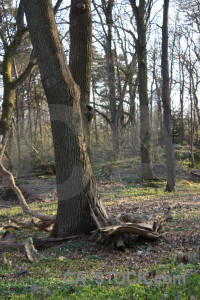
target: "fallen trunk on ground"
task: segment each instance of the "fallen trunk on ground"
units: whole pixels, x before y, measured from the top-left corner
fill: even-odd
[[[53,247],[57,246],[69,240],[73,240],[81,237],[83,236],[70,236],[72,237],[60,238],[47,238],[41,239],[34,237],[32,239],[34,248],[38,250],[42,250]],[[15,251],[19,251],[26,254],[26,251],[25,246],[26,242],[22,243],[16,240],[8,240],[0,239],[0,254],[10,251],[10,250]]]
[[[117,248],[123,250],[127,243],[124,239],[124,234],[130,234],[142,237],[151,240],[157,240],[160,236],[159,230],[161,229],[162,220],[158,221],[152,220],[147,216],[139,216],[135,217],[130,213],[123,213],[117,216],[111,214],[109,215],[106,211],[102,202],[97,196],[95,199],[90,200],[89,207],[90,205],[90,211],[98,229],[93,232],[93,237],[98,235],[100,235],[99,240],[105,241],[109,237],[113,238],[113,242]],[[94,194],[97,195],[96,191]]]
[[[139,224],[128,223],[120,225],[106,227],[98,230],[99,233],[107,234],[108,236],[112,236],[120,234],[129,233],[143,237],[151,240],[155,240],[159,238],[160,236],[160,234],[152,229],[149,228],[148,224]]]

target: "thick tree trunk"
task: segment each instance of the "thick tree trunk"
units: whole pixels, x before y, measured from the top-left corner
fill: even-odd
[[[83,115],[83,121],[85,133],[87,134],[88,144],[89,144],[90,129],[90,125],[93,115],[87,107],[88,107],[90,99],[91,73],[92,55],[92,27],[91,4],[91,0],[86,0],[82,1],[78,0],[71,0],[70,21],[70,55],[69,64],[71,73],[75,82],[80,88],[81,95],[80,96],[80,102]]]
[[[90,215],[88,200],[93,197],[92,184],[92,174],[90,162],[86,147],[81,115],[80,98],[80,92],[78,87],[74,81],[70,72],[59,36],[50,0],[23,0],[31,39],[37,59],[41,75],[43,86],[46,94],[49,107],[51,122],[54,146],[56,165],[56,173],[58,200],[58,208],[56,220],[52,235],[60,237],[84,233],[91,230],[93,224]]]
[[[92,52],[92,28],[91,5],[91,0],[85,0],[81,2],[78,0],[71,0],[70,25],[70,59],[69,64],[71,73],[76,84],[80,87],[81,95],[80,102],[81,100],[81,107],[85,110],[85,105],[89,105],[90,96],[91,74]]]
[[[163,79],[162,90],[163,112],[164,131],[165,147],[167,163],[167,182],[166,191],[174,191],[175,189],[175,170],[174,153],[172,144],[171,129],[171,111],[169,93],[169,78],[168,55],[168,18],[169,0],[164,0],[163,20],[162,35],[162,75]]]

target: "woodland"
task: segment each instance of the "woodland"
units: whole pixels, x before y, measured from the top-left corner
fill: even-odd
[[[200,104],[199,74],[200,60],[200,5],[198,0],[70,0],[0,0],[0,299],[165,299],[196,300],[200,298]]]

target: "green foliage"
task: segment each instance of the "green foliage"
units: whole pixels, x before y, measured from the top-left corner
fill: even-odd
[[[187,148],[182,146],[180,149],[175,150],[175,158],[178,164],[182,166],[184,171],[187,171],[191,166],[191,153]],[[198,168],[199,167],[200,159],[199,149],[195,149],[194,154],[194,163],[196,168]]]
[[[146,285],[137,283],[133,284],[126,284],[121,286],[114,283],[110,284],[106,282],[98,286],[95,281],[88,280],[84,286],[80,284],[72,286],[65,284],[61,281],[49,278],[41,280],[28,280],[24,279],[24,283],[15,281],[10,281],[6,283],[1,282],[0,285],[1,294],[5,299],[9,297],[9,299],[44,299],[47,287],[50,292],[51,290],[51,296],[47,299],[55,299],[59,300],[64,299],[84,299],[82,300],[105,299],[131,299],[135,300],[139,299],[143,300],[144,299],[152,300],[156,299],[160,300],[169,299],[177,299],[184,300],[192,298],[198,299],[200,291],[200,276],[197,272],[187,276],[185,284],[166,284],[162,283],[153,285],[149,284]],[[33,283],[39,287],[40,287],[40,292],[36,295],[30,293],[30,288]]]
[[[92,246],[87,240],[81,239],[67,242],[57,247],[48,249],[44,251],[39,259],[30,264],[20,252],[7,252],[3,255],[7,260],[7,264],[1,264],[0,299],[60,299],[114,299],[146,299],[150,300],[159,299],[178,299],[182,300],[191,299],[199,299],[200,287],[200,279],[199,270],[200,266],[198,253],[188,251],[189,259],[187,264],[177,262],[177,255],[173,250],[165,253],[152,264],[148,262],[146,265],[134,263],[125,265],[123,261],[116,259],[114,250],[110,261],[102,257],[102,252],[98,250],[101,245]],[[160,200],[160,204],[166,200],[172,201],[179,197],[184,204],[184,198],[188,199],[192,199],[198,195],[200,190],[200,184],[182,180],[177,184],[177,192],[169,195],[164,192],[165,182],[150,182],[150,186],[144,182],[118,186],[105,191],[100,191],[100,195],[104,199],[107,206],[111,204],[117,204],[118,202],[127,201],[127,209],[133,206],[156,201]],[[131,271],[138,273],[138,267],[143,272],[150,273],[155,270],[158,275],[172,275],[186,274],[186,279],[185,284],[181,285],[167,284],[162,283],[156,284],[151,284],[149,277],[147,282],[130,284],[126,281],[121,285],[116,284],[115,279],[110,282],[105,278],[102,284],[97,285],[94,275],[95,271],[103,273],[108,271],[121,272],[125,274]],[[192,231],[194,224],[198,224],[198,211],[193,202],[186,201],[181,210],[177,209],[175,217],[173,221],[164,226],[171,226],[171,232],[176,235],[177,233],[185,235]],[[37,203],[30,203],[32,209],[45,213],[49,213],[56,212],[57,201]],[[81,285],[81,281],[76,284],[70,284],[64,281],[64,275],[67,271],[76,274],[79,272],[83,272],[85,279],[85,285]],[[46,237],[47,233],[42,232],[31,229],[23,229],[17,232],[20,236],[20,242],[23,242],[27,237],[35,235],[39,237]],[[145,251],[155,255],[154,248],[154,244],[144,244],[136,245],[132,252],[127,253],[128,257],[139,250],[145,254]],[[24,221],[26,217],[22,212],[21,208],[14,206],[8,211],[13,218]],[[6,221],[6,209],[0,210],[0,222]],[[37,286],[39,290],[36,296],[30,292],[32,286]],[[46,297],[46,288],[50,291],[51,297]],[[26,274],[22,275],[17,274],[25,269]],[[120,256],[126,258],[126,254],[121,254]],[[183,224],[188,224],[186,229]],[[163,243],[164,239],[159,242]]]

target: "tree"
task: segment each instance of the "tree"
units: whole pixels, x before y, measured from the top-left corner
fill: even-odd
[[[154,177],[153,172],[151,153],[150,136],[150,123],[149,118],[148,97],[147,74],[147,57],[146,40],[147,24],[150,16],[151,8],[153,1],[140,0],[138,5],[136,4],[136,0],[129,0],[136,20],[137,29],[137,33],[138,37],[134,37],[136,45],[136,49],[138,60],[138,89],[139,93],[140,109],[140,134],[141,144],[140,148],[141,154],[141,175],[143,179],[151,179]]]
[[[92,53],[92,28],[91,5],[91,0],[85,0],[83,3],[78,0],[72,0],[70,10],[70,50],[69,65],[71,73],[75,82],[80,88],[81,95],[80,96],[80,103],[82,112],[85,117],[83,118],[84,122],[84,129],[88,139],[89,137],[89,127],[93,116],[93,112],[89,106],[90,97],[91,75]]]
[[[2,159],[3,155],[6,145],[9,131],[11,127],[14,105],[14,92],[19,86],[28,76],[32,71],[35,65],[35,61],[33,55],[31,56],[28,64],[24,71],[13,81],[14,63],[14,57],[18,48],[21,44],[24,37],[27,31],[24,25],[22,3],[20,2],[17,12],[16,22],[17,24],[17,29],[13,34],[13,28],[11,28],[12,32],[10,37],[10,28],[5,28],[2,16],[1,23],[1,32],[0,36],[3,44],[4,52],[4,58],[2,64],[3,86],[3,96],[2,113],[0,121],[0,138],[2,135],[2,143],[0,151],[0,160]],[[8,6],[12,5],[8,2]]]
[[[52,235],[61,237],[88,232],[94,226],[90,215],[89,205],[88,201],[94,197],[92,173],[89,156],[87,150],[83,126],[80,99],[80,91],[78,86],[75,82],[68,66],[56,25],[54,14],[50,0],[23,0],[30,36],[38,63],[45,92],[49,108],[54,146],[56,166],[56,175],[58,199],[58,207],[56,220]],[[79,3],[74,8],[77,14],[81,11],[84,13],[85,7]]]
[[[175,170],[174,153],[172,144],[171,131],[171,111],[169,93],[169,77],[168,54],[168,18],[169,4],[169,0],[164,0],[163,18],[162,37],[162,76],[163,80],[162,89],[163,114],[163,121],[164,125],[163,128],[164,132],[165,146],[167,165],[167,180],[166,191],[170,191],[170,192],[175,190]]]
[[[98,42],[103,49],[105,54],[107,78],[107,83],[109,106],[109,112],[110,116],[109,119],[106,115],[105,119],[110,126],[111,130],[112,138],[113,155],[115,158],[117,153],[118,155],[120,144],[120,125],[124,125],[122,121],[123,119],[123,113],[124,99],[127,92],[128,85],[132,76],[134,70],[135,60],[135,55],[133,54],[129,62],[127,58],[127,52],[124,46],[126,37],[122,38],[119,31],[117,27],[119,22],[114,22],[114,19],[117,19],[114,14],[114,10],[115,0],[107,1],[103,0],[99,1],[93,0],[92,2],[96,12],[99,20],[98,24],[98,28],[96,28],[96,33],[93,38]],[[117,34],[118,42],[121,46],[119,51],[119,47],[116,47],[116,42],[114,37],[113,39],[113,33]],[[123,60],[126,63],[126,69],[122,64]],[[99,25],[101,29],[99,32]],[[105,115],[100,113],[102,116]]]

